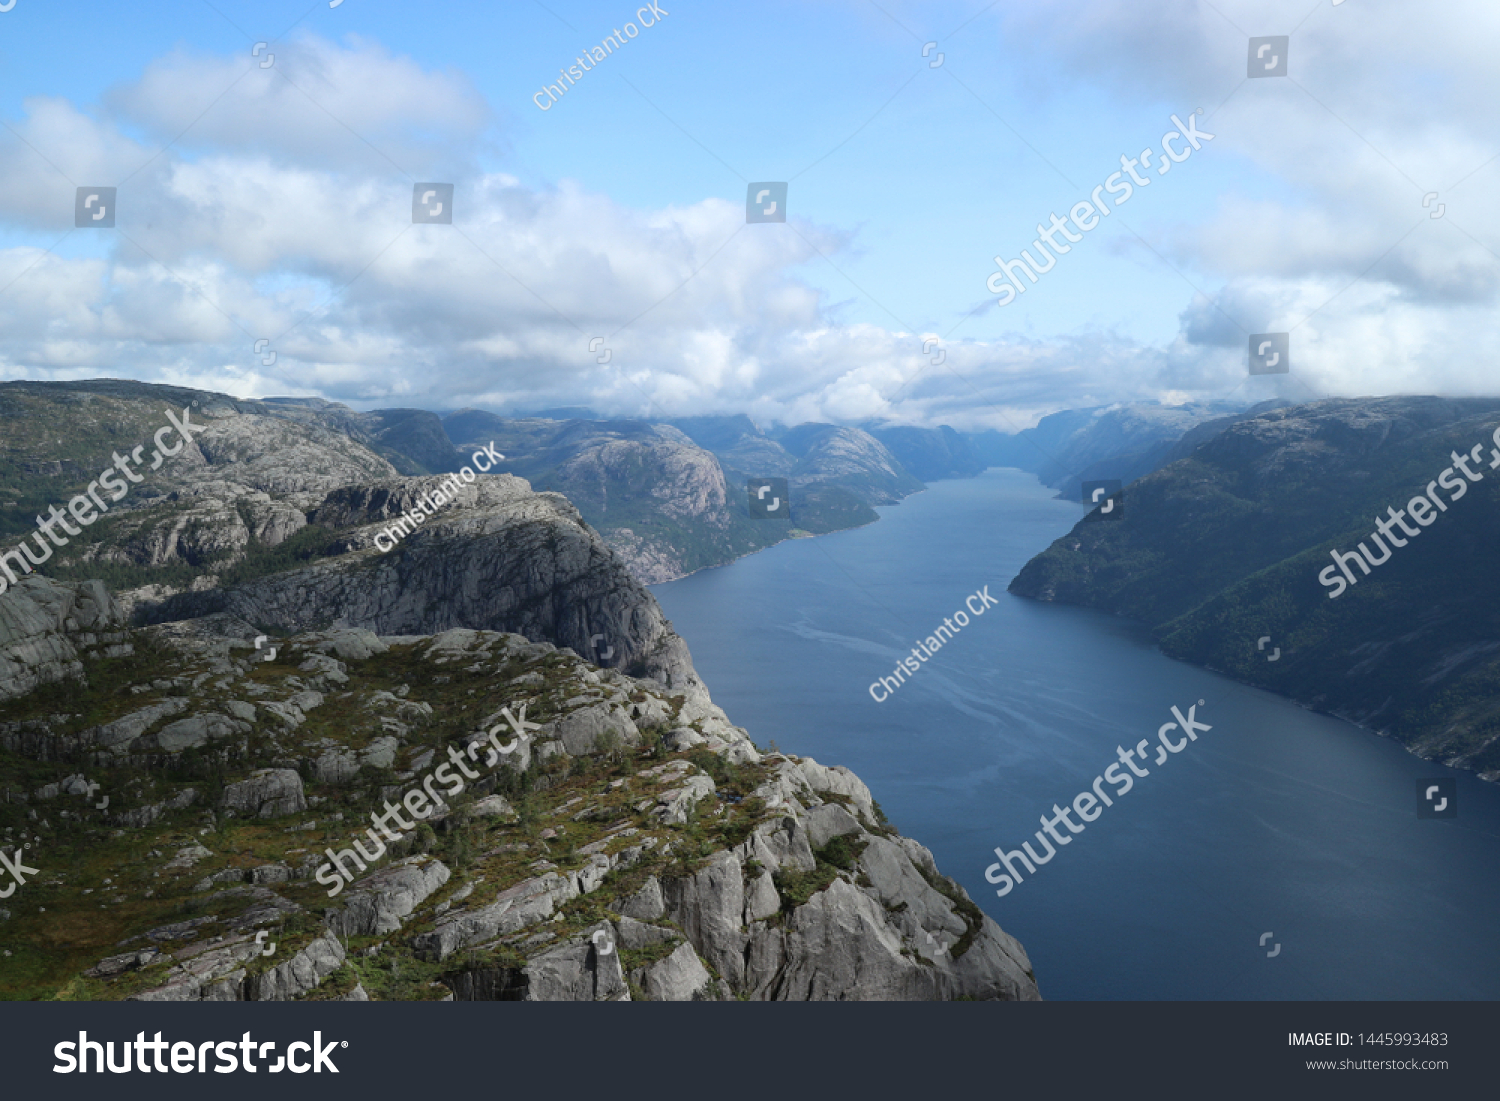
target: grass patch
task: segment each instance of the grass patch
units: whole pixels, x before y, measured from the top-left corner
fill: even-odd
[[[983,927],[984,915],[977,905],[967,898],[955,882],[948,877],[930,872],[919,863],[913,861],[914,865],[931,887],[950,900],[966,925],[965,932],[950,949],[951,958],[957,960],[967,951]]]

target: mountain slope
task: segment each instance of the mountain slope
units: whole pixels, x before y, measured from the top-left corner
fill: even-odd
[[[126,629],[126,613],[100,585],[26,577],[0,598],[0,717],[1,850],[43,868],[0,912],[0,939],[11,954],[0,976],[0,996],[147,1000],[572,1000],[1037,998],[1026,953],[934,866],[930,853],[886,824],[867,788],[848,771],[761,750],[714,705],[660,607],[566,500],[501,473],[438,494],[444,478],[381,478],[331,489],[307,526],[323,533],[320,552],[239,584],[136,599],[135,610],[159,625]],[[219,473],[243,486],[261,453],[247,444]],[[387,547],[393,522],[425,505],[433,510],[415,530]],[[223,432],[267,431],[257,418],[234,414],[215,422]]]
[[[907,471],[924,482],[948,478],[963,478],[976,476],[987,466],[975,453],[969,441],[950,426],[943,425],[936,428],[908,426],[868,426],[867,431],[890,451]]]
[[[1500,400],[1417,397],[1325,401],[1268,412],[1230,426],[1182,459],[1138,481],[1125,492],[1123,521],[1081,523],[1025,566],[1010,585],[1017,594],[1099,608],[1150,623],[1168,654],[1214,668],[1389,734],[1424,756],[1500,779],[1500,592],[1491,563],[1500,533],[1500,474],[1489,467]],[[1351,566],[1356,583],[1334,592],[1331,551],[1353,552],[1362,541],[1376,558],[1375,524],[1431,487],[1447,507],[1417,509],[1429,521],[1368,575]],[[1478,447],[1481,460],[1463,495],[1434,486],[1440,478],[1460,478],[1452,456]],[[1267,635],[1282,654],[1274,664],[1256,646]]]
[[[821,534],[878,520],[871,503],[892,503],[921,485],[905,473],[879,443],[861,432],[817,425],[818,445],[799,457],[762,434],[746,416],[709,416],[683,419],[674,425],[632,420],[510,420],[477,410],[462,410],[444,419],[449,434],[466,445],[492,440],[507,457],[504,468],[526,478],[535,488],[565,493],[643,582],[655,583],[728,562],[797,534]],[[749,478],[788,477],[792,522],[769,522],[749,517],[746,499]]]
[[[1171,406],[1148,402],[1061,411],[1044,417],[1035,427],[1007,437],[992,430],[969,437],[976,456],[990,466],[1011,466],[1036,474],[1043,483],[1060,489],[1063,497],[1078,500],[1081,480],[1118,479],[1126,483],[1155,469],[1175,443],[1193,428],[1243,410],[1243,403],[1219,401]]]

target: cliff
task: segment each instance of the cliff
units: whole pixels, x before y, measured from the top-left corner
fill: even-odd
[[[454,629],[435,635],[378,636],[360,627],[304,633],[255,648],[251,625],[224,615],[134,631],[134,653],[85,663],[86,678],[17,698],[0,713],[4,841],[38,871],[0,913],[0,939],[14,957],[0,973],[2,996],[156,1000],[417,999],[575,1000],[1037,998],[1025,951],[937,870],[928,851],[888,826],[865,785],[846,770],[759,749],[706,698],[587,663],[571,651],[503,632]],[[405,805],[412,820],[386,819],[397,840],[366,831],[372,812]],[[342,859],[351,881],[330,898],[337,877],[326,854],[353,848],[367,860]],[[438,802],[421,821],[407,798],[425,783]],[[456,764],[443,783],[474,773],[457,794],[429,782],[444,762]],[[525,722],[518,738],[503,709]]]
[[[0,909],[0,996],[164,1000],[1037,998],[1026,952],[935,867],[929,852],[888,825],[866,786],[847,770],[760,748],[716,706],[655,600],[568,499],[502,473],[459,485],[438,476],[405,477],[310,405],[291,415],[199,399],[205,431],[44,568],[0,597],[0,849],[35,870]],[[104,454],[83,453],[80,472],[108,464],[109,439],[164,420],[127,398],[89,394]],[[102,566],[139,581],[118,600],[86,573]],[[359,841],[365,859],[341,858],[350,881],[338,878],[329,859]],[[51,471],[53,501],[80,473]],[[422,510],[422,521],[396,539],[392,525]]]
[[[642,582],[657,583],[728,562],[797,534],[822,534],[878,520],[872,505],[893,503],[922,487],[877,440],[858,430],[821,425],[803,426],[808,444],[794,452],[764,434],[745,416],[704,416],[659,425],[638,420],[582,419],[558,421],[539,418],[507,419],[477,410],[463,410],[443,421],[453,439],[477,446],[492,439],[507,458],[503,468],[527,479],[536,489],[564,493]],[[749,517],[746,501],[747,479],[782,476],[789,480],[791,523],[766,522]]]

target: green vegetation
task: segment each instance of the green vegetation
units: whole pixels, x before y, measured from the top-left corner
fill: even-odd
[[[1373,549],[1374,518],[1405,505],[1478,441],[1488,442],[1495,421],[1494,402],[1466,403],[1489,411],[1424,429],[1422,424],[1441,420],[1424,399],[1380,399],[1359,420],[1318,426],[1319,447],[1282,447],[1283,437],[1269,433],[1259,442],[1237,434],[1232,447],[1211,445],[1130,486],[1121,523],[1082,522],[1027,565],[1010,585],[1013,592],[1091,606],[1147,623],[1169,656],[1210,667],[1326,711],[1355,717],[1404,743],[1481,770],[1500,768],[1500,580],[1490,565],[1500,541],[1500,482],[1481,460],[1484,477],[1456,501],[1440,490],[1446,509],[1367,577],[1352,565],[1358,583],[1333,600],[1317,575],[1332,564],[1331,549],[1354,552],[1361,541]],[[1256,643],[1267,635],[1282,657],[1271,663]],[[1326,406],[1309,406],[1296,416],[1333,418]]]
[[[309,524],[275,547],[251,542],[237,559],[224,552],[202,556],[196,559],[151,566],[103,560],[79,561],[78,557],[55,558],[38,569],[38,573],[63,581],[102,580],[111,590],[122,591],[152,583],[184,589],[206,573],[217,573],[219,587],[229,588],[272,574],[301,566],[317,558],[340,553],[342,548],[334,532],[325,526]],[[108,526],[96,535],[94,544],[78,544],[83,551],[89,546],[109,543],[110,532]],[[140,523],[139,513],[118,520]],[[111,518],[105,518],[104,525],[110,524]]]
[[[337,694],[296,728],[297,764],[315,808],[279,822],[236,818],[214,811],[222,788],[255,766],[287,756],[287,734],[264,722],[246,739],[190,749],[171,759],[102,769],[80,755],[41,762],[0,751],[0,789],[31,791],[79,770],[100,782],[119,808],[160,802],[191,786],[198,801],[141,829],[114,831],[78,797],[61,796],[43,806],[44,821],[32,822],[27,804],[0,802],[0,827],[40,836],[37,876],[9,905],[14,917],[0,925],[0,945],[14,953],[0,970],[0,999],[121,998],[167,981],[170,958],[110,979],[84,979],[81,972],[101,958],[141,945],[145,931],[191,919],[238,916],[247,901],[235,882],[200,893],[191,888],[209,875],[273,862],[300,863],[327,847],[343,847],[402,781],[391,769],[364,769],[342,786],[316,782],[310,764],[324,740],[358,750],[383,734],[377,715],[393,712],[389,702],[372,709]],[[762,801],[749,795],[768,774],[760,765],[734,765],[702,750],[682,756],[710,772],[729,802],[705,798],[682,826],[665,825],[650,812],[656,796],[683,783],[675,772],[651,779],[637,774],[664,759],[659,728],[633,746],[606,734],[595,756],[534,761],[525,771],[498,766],[484,784],[460,797],[448,819],[420,825],[389,848],[381,864],[423,852],[441,859],[455,874],[395,938],[350,938],[348,962],[317,990],[317,999],[339,997],[361,982],[374,998],[442,998],[460,972],[475,972],[502,992],[518,981],[522,950],[513,941],[436,964],[415,958],[409,940],[432,928],[437,906],[465,884],[477,888],[465,905],[482,905],[505,887],[536,875],[543,860],[564,872],[584,867],[590,856],[580,850],[603,841],[605,853],[654,840],[633,866],[612,870],[599,890],[570,901],[545,928],[559,942],[617,916],[606,909],[612,899],[636,892],[647,877],[694,873],[731,838],[743,839],[766,812]],[[358,663],[360,698],[382,691],[433,708],[430,719],[404,711],[412,754],[430,747],[438,760],[500,706],[528,704],[528,718],[547,722],[579,689],[574,659],[555,653],[525,659],[501,658],[478,669],[454,663],[437,676],[419,646],[399,646]],[[182,691],[196,671],[180,654],[137,629],[134,658],[87,662],[87,681],[41,691],[0,707],[0,722],[48,718],[54,734],[75,733]],[[317,881],[297,877],[277,892],[303,908],[273,930],[278,955],[246,964],[252,976],[289,958],[319,934],[331,902]],[[251,682],[278,685],[305,655],[282,647],[275,661],[251,665]],[[504,795],[517,809],[515,821],[470,815],[468,805],[489,790]],[[213,854],[181,870],[158,875],[163,863],[190,842],[204,845]],[[672,943],[624,958],[639,967],[671,951]],[[210,710],[219,697],[210,683],[193,693]],[[164,686],[136,695],[125,687],[154,680]],[[225,933],[223,921],[210,920],[199,937]],[[536,672],[543,683],[514,683],[520,674]],[[384,940],[377,956],[362,954]],[[230,690],[244,698],[244,681]]]
[[[839,868],[824,861],[819,861],[813,871],[801,871],[784,868],[773,873],[773,882],[781,898],[783,915],[804,904],[815,894],[827,888],[839,875]]]
[[[931,887],[949,900],[966,925],[966,931],[950,949],[950,957],[955,960],[965,954],[983,928],[984,915],[977,905],[967,898],[955,882],[948,877],[928,871],[923,865],[914,862],[918,870]]]

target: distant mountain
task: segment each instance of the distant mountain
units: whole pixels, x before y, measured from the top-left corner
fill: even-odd
[[[556,407],[532,412],[522,415],[527,419],[536,419],[567,420],[573,419],[588,420],[604,420],[609,418],[587,407]]]
[[[797,456],[761,433],[747,416],[712,416],[680,419],[675,425],[633,420],[509,420],[483,411],[461,410],[444,421],[448,434],[468,448],[490,440],[508,457],[502,468],[526,478],[537,489],[565,493],[639,578],[651,584],[727,562],[798,533],[821,534],[878,520],[872,505],[893,503],[921,487],[877,441],[858,430],[821,426],[801,435],[808,446]],[[787,477],[790,491],[791,524],[751,519],[746,502],[746,481],[763,477]]]
[[[925,482],[951,478],[965,478],[977,476],[989,465],[978,456],[969,440],[948,425],[931,428],[908,426],[865,425],[865,429],[890,450],[908,472]]]
[[[238,426],[262,425],[219,457],[250,460],[235,470],[256,472],[256,482],[210,488],[180,462],[155,472],[103,526],[90,530],[97,542],[69,548],[61,570],[103,569],[110,585],[130,589],[156,576],[168,587],[211,563],[242,570],[308,525],[305,514],[334,486],[384,476],[419,476],[459,471],[474,451],[491,443],[507,458],[496,468],[528,479],[537,490],[565,494],[643,582],[655,583],[728,562],[792,536],[827,533],[876,521],[875,505],[892,504],[923,487],[881,442],[859,429],[816,424],[791,430],[796,454],[765,435],[745,416],[685,418],[681,428],[639,420],[508,418],[469,408],[442,417],[419,408],[358,411],[314,397],[241,400],[207,392],[113,380],[86,383],[0,383],[0,416],[8,417],[7,438],[0,445],[0,506],[14,501],[16,510],[0,509],[0,532],[28,530],[33,516],[55,498],[57,478],[84,480],[108,464],[112,448],[149,435],[163,421],[165,406],[197,403],[205,415],[246,417]],[[751,519],[747,504],[747,480],[783,476],[789,481],[790,522]],[[313,445],[361,457],[323,470],[305,449]],[[282,455],[258,451],[262,437],[285,440]],[[367,466],[371,454],[382,460],[378,469]]]
[[[1082,480],[1117,479],[1127,483],[1157,468],[1174,446],[1191,429],[1245,411],[1245,403],[1217,401],[1170,406],[1154,403],[1139,403],[1062,411],[1043,418],[1035,427],[1010,436],[992,430],[967,437],[977,459],[991,466],[1009,466],[1035,473],[1044,484],[1058,488],[1061,496],[1077,500]]]
[[[912,476],[880,441],[860,429],[808,422],[791,428],[779,435],[778,443],[798,460],[789,476],[797,483],[835,485],[851,491],[869,504],[894,504],[904,497],[925,488],[922,482]]]
[[[763,433],[747,415],[722,415],[679,418],[670,422],[698,445],[712,452],[719,460],[730,483],[741,485],[750,477],[788,477],[797,465],[797,459],[780,444]]]
[[[789,525],[750,520],[738,493],[732,494],[717,459],[674,427],[635,420],[510,420],[480,411],[464,410],[447,418],[446,429],[467,448],[491,442],[507,457],[499,468],[526,478],[536,490],[563,493],[641,580],[652,584],[733,560],[786,538]]]
[[[1186,455],[1127,489],[1120,522],[1084,521],[1024,566],[1009,588],[1019,595],[1098,608],[1151,624],[1165,651],[1391,735],[1422,756],[1500,780],[1500,579],[1494,568],[1495,547],[1500,546],[1500,472],[1490,466],[1499,456],[1500,399],[1400,398],[1330,400],[1265,412],[1230,424]],[[1363,546],[1376,565],[1362,566],[1349,557]],[[1473,482],[1457,471],[1461,455],[1480,478]],[[1394,526],[1398,509],[1415,535]],[[1395,537],[1376,540],[1381,522]],[[1344,554],[1344,572],[1331,555]]]
[[[688,436],[698,445],[716,453],[733,449],[748,439],[767,439],[747,414],[730,415],[712,415],[672,419],[668,422]]]

